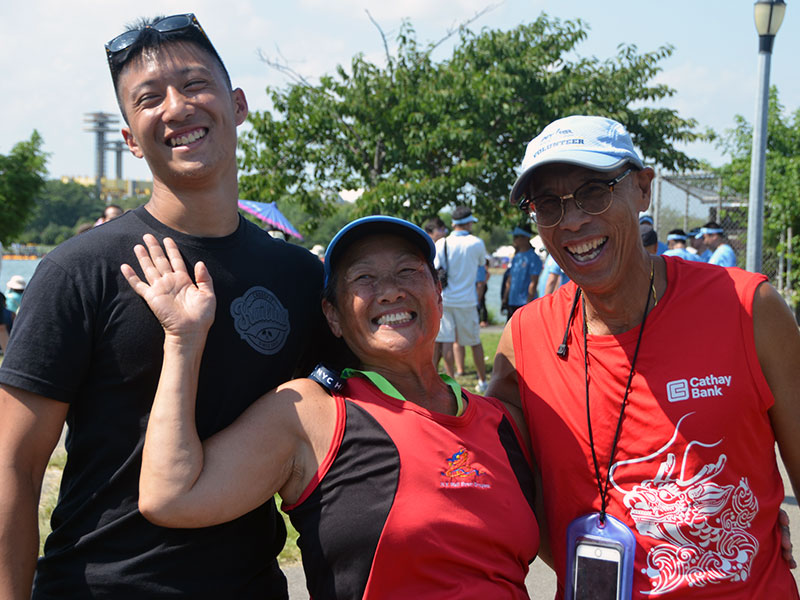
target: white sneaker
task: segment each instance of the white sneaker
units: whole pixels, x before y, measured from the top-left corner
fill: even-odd
[[[485,394],[488,388],[488,382],[484,380],[478,382],[475,388],[475,390],[477,393],[482,395]]]

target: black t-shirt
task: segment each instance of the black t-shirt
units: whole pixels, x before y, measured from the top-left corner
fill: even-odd
[[[141,207],[64,243],[45,257],[29,283],[0,372],[0,382],[68,403],[66,448],[68,453],[58,504],[52,515],[52,531],[37,569],[33,598],[286,598],[286,583],[274,560],[285,540],[285,529],[273,501],[232,522],[208,528],[189,530],[160,528],[147,522],[137,511],[138,482],[144,433],[162,362],[163,330],[143,300],[134,293],[120,273],[119,264],[127,263],[140,271],[132,249],[146,233],[175,239],[192,274],[195,262],[204,260],[213,279],[218,304],[201,365],[196,418],[201,439],[229,425],[254,399],[298,373],[307,373],[317,348],[327,345],[331,336],[320,310],[322,267],[317,258],[302,248],[275,239],[242,218],[235,234],[221,238],[197,238],[168,229]]]

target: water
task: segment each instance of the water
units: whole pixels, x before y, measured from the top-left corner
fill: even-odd
[[[3,259],[0,268],[0,292],[5,292],[8,280],[15,275],[20,275],[28,282],[33,274],[41,259],[27,260],[19,260]]]
[[[492,269],[487,284],[487,289],[485,298],[487,307],[493,318],[497,324],[505,324],[505,315],[500,312],[501,304],[501,287],[503,275],[503,271]]]

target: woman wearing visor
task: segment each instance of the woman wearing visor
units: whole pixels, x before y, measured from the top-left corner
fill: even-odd
[[[539,532],[532,508],[534,488],[529,459],[514,417],[498,401],[470,394],[447,376],[440,377],[433,365],[434,342],[442,309],[441,288],[433,270],[434,246],[423,230],[401,219],[373,215],[348,224],[332,239],[325,256],[326,289],[322,305],[333,334],[343,337],[356,357],[341,379],[318,368],[315,378],[292,380],[262,397],[228,428],[201,441],[194,425],[195,388],[207,330],[215,311],[211,276],[201,262],[194,266],[194,284],[173,241],[165,239],[166,256],[154,237],[135,249],[146,283],[126,264],[122,270],[132,287],[144,298],[165,328],[163,371],[148,425],[140,484],[139,510],[150,520],[162,526],[187,528],[208,526],[238,518],[278,493],[297,531],[309,590],[313,598],[528,598],[524,578],[539,546]]]

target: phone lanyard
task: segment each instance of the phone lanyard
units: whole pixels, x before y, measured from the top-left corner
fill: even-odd
[[[356,369],[346,368],[341,372],[341,377],[345,379],[354,376],[363,376],[373,383],[380,391],[389,396],[402,401],[407,401],[402,395],[385,377],[374,371],[363,371]],[[457,407],[456,416],[460,416],[464,413],[465,407],[460,385],[453,379],[445,374],[440,374],[440,378],[449,386],[456,399]]]
[[[654,291],[654,270],[651,262],[651,272],[644,312],[627,381],[610,455],[605,484],[602,483],[598,461],[594,446],[593,435],[590,413],[588,355],[588,329],[586,315],[585,296],[582,304],[583,322],[585,386],[586,392],[586,408],[589,440],[597,483],[601,501],[600,520],[601,524],[605,524],[606,517],[607,497],[610,480],[610,472],[613,465],[613,461],[621,431],[624,413],[638,355],[648,313],[648,308],[652,292]]]

